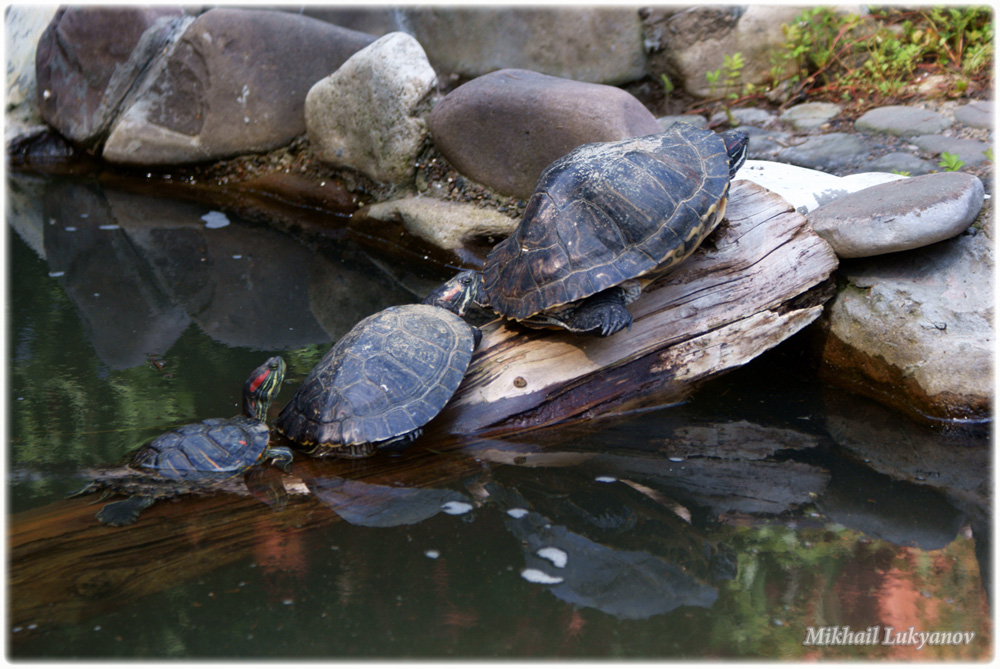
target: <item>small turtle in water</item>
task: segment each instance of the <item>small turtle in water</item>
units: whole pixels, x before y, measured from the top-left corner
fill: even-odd
[[[292,460],[292,452],[287,447],[269,447],[269,429],[265,422],[267,411],[283,381],[286,365],[281,357],[272,357],[250,374],[243,386],[243,414],[228,419],[214,418],[176,428],[157,437],[131,454],[127,465],[102,472],[90,484],[73,496],[100,491],[130,494],[128,498],[105,505],[97,514],[98,521],[109,525],[120,526],[135,522],[141,512],[159,499],[208,488],[248,472],[259,462],[269,459],[286,471]]]
[[[457,389],[468,367],[480,333],[451,311],[426,304],[392,306],[362,320],[340,339],[311,371],[275,421],[276,428],[293,441],[306,447],[309,455],[363,458],[380,451],[400,451],[421,433],[422,427],[441,411]]]
[[[646,283],[686,259],[725,216],[730,181],[746,159],[748,135],[745,131],[730,131],[719,134],[680,123],[664,133],[614,142],[582,145],[545,168],[515,232],[489,252],[482,272],[464,271],[430,294],[426,302],[452,309],[463,316],[471,302],[532,327],[560,327],[577,333],[596,331],[605,337],[631,325],[632,317],[625,305],[635,300]]]

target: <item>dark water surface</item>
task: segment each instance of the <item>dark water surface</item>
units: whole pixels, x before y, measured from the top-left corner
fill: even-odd
[[[107,190],[88,182],[16,177],[8,188],[7,640],[10,659],[121,658],[257,658],[516,659],[535,658],[983,660],[992,657],[990,445],[985,429],[933,431],[863,399],[820,385],[804,367],[804,345],[795,340],[705,387],[685,405],[546,430],[507,440],[463,441],[427,435],[401,456],[346,462],[297,458],[290,476],[260,475],[280,496],[246,490],[160,502],[129,528],[107,528],[94,521],[96,495],[65,499],[86,482],[86,469],[112,462],[171,426],[238,413],[243,378],[269,355],[284,355],[290,371],[272,416],[328,348],[358,320],[386,306],[414,301],[438,277],[411,278],[351,242],[285,232],[200,205]],[[919,633],[946,633],[919,647]]]

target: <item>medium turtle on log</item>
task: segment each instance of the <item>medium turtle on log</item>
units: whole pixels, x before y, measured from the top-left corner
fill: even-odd
[[[427,429],[462,435],[513,433],[565,421],[681,401],[705,381],[744,364],[783,341],[817,319],[832,291],[830,276],[839,263],[832,249],[783,198],[751,182],[736,180],[729,189],[726,219],[689,258],[666,274],[658,275],[629,307],[634,320],[630,329],[608,337],[584,337],[565,331],[527,329],[501,318],[483,326],[483,338],[460,388],[444,411]]]
[[[516,230],[489,253],[482,272],[464,271],[430,295],[427,302],[465,313],[471,286],[472,302],[530,327],[561,328],[580,333],[595,332],[606,337],[631,326],[632,317],[626,306],[635,300],[644,286],[684,261],[724,218],[731,179],[747,159],[748,132],[736,129],[719,134],[680,123],[664,133],[614,142],[583,144],[544,169]]]

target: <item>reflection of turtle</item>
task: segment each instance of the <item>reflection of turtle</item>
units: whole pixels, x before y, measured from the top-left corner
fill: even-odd
[[[109,525],[119,526],[133,523],[142,511],[159,499],[176,494],[196,491],[246,473],[257,463],[266,459],[272,459],[285,470],[292,460],[292,451],[283,447],[268,447],[269,430],[265,422],[267,411],[284,378],[285,364],[281,357],[272,357],[249,376],[243,388],[243,414],[229,419],[216,418],[182,426],[162,434],[132,454],[126,466],[104,471],[77,495],[103,490],[131,494],[129,498],[107,504],[97,514],[98,520]]]
[[[605,337],[631,325],[632,318],[625,305],[634,300],[645,283],[688,257],[724,217],[730,181],[745,160],[748,136],[744,130],[719,134],[681,124],[662,134],[609,143],[584,144],[545,168],[515,232],[489,253],[482,273],[462,272],[431,295],[430,302],[444,307],[455,300],[456,289],[477,283],[475,303],[532,327],[561,327],[576,332],[598,331]]]
[[[332,455],[353,458],[367,457],[379,450],[397,450],[406,446],[421,433],[422,426],[435,417],[451,398],[466,373],[479,333],[450,311],[430,305],[405,305],[388,308],[361,321],[332,348],[308,375],[276,420],[276,428],[293,441],[310,448],[309,453],[318,456]]]

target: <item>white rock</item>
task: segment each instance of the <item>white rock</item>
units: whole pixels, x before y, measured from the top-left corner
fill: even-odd
[[[335,166],[352,168],[381,183],[406,183],[415,173],[414,163],[427,135],[426,100],[436,85],[436,75],[419,43],[409,35],[396,31],[384,36],[352,56],[333,74],[315,84],[306,96],[305,115],[308,136],[321,160]]]

